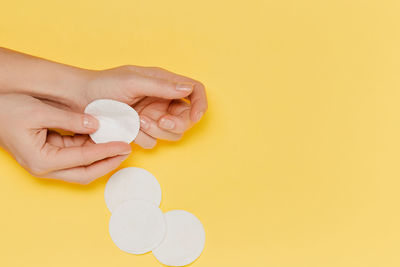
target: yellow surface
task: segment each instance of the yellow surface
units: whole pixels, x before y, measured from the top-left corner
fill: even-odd
[[[76,66],[99,69],[128,64],[160,66],[198,79],[207,84],[210,108],[205,118],[178,143],[162,143],[151,152],[137,148],[123,166],[139,166],[153,172],[161,184],[163,192],[162,210],[185,209],[197,215],[205,226],[207,238],[205,250],[194,266],[345,267],[383,267],[400,266],[400,218],[399,214],[400,160],[400,62],[400,1],[370,1],[341,0],[329,1],[306,0],[253,1],[170,1],[121,0],[19,1],[2,1],[0,9],[0,45]],[[124,253],[113,244],[108,234],[109,213],[104,203],[103,192],[107,176],[87,187],[39,180],[31,177],[5,152],[0,150],[1,173],[0,186],[0,266],[161,266],[151,255],[137,256]]]

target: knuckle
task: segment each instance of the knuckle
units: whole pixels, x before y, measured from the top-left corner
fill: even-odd
[[[134,71],[136,70],[136,66],[132,65],[130,65],[126,64],[128,65],[123,65],[119,67],[118,68],[122,70],[133,71]]]
[[[183,135],[184,134],[175,134],[171,139],[171,141],[178,141],[182,139]]]
[[[27,168],[29,173],[35,176],[40,176],[46,173],[46,169],[42,161],[36,159],[32,159],[28,161],[26,165]]]
[[[155,71],[157,72],[158,71],[164,71],[164,69],[160,67],[156,66],[150,66],[146,67],[148,70]]]
[[[78,150],[81,152],[79,152],[80,158],[82,163],[86,164],[90,164],[91,163],[89,157],[88,152],[87,154],[86,149],[82,149]]]
[[[165,80],[158,79],[155,81],[156,85],[165,90],[168,90],[172,88],[175,88],[175,83]]]
[[[176,134],[180,135],[176,138],[179,140],[181,139],[184,133],[188,130],[189,130],[190,126],[189,124],[188,126],[186,126],[180,129],[179,128],[177,132],[176,130]]]
[[[129,73],[129,74],[124,76],[122,82],[123,80],[124,85],[130,88],[135,88],[138,84],[140,77],[134,73]]]
[[[143,148],[146,149],[152,149],[156,146],[157,142],[157,140],[153,140],[148,142],[147,142],[142,145]]]

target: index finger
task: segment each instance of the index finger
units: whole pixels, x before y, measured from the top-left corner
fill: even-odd
[[[187,97],[191,103],[191,108],[190,117],[193,122],[199,121],[208,108],[208,104],[205,87],[202,83],[198,81],[188,77],[174,73],[164,69],[156,67],[142,67],[134,66],[135,71],[143,75],[159,78],[175,82],[186,82],[193,83],[194,87],[192,93]]]

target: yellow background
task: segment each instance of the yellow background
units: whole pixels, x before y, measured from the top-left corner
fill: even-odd
[[[99,69],[126,64],[158,66],[201,80],[207,85],[210,107],[206,117],[178,143],[162,143],[154,150],[148,152],[135,146],[133,155],[121,166],[140,166],[156,174],[163,191],[162,210],[185,209],[197,215],[205,226],[207,239],[204,253],[192,266],[226,266],[321,267],[338,266],[383,267],[400,266],[399,194],[400,108],[400,2],[379,0],[363,1],[354,0],[204,1],[94,0],[3,1],[0,6],[0,45],[80,67]],[[1,149],[0,208],[0,266],[161,266],[150,254],[135,256],[120,251],[112,242],[108,233],[109,213],[104,203],[103,192],[107,176],[86,187],[35,179],[29,175],[5,152]]]

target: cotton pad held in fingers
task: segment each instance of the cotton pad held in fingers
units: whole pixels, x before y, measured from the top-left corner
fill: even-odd
[[[134,140],[139,132],[140,126],[139,114],[130,106],[124,103],[109,99],[98,99],[87,105],[84,112],[95,117],[99,121],[99,126],[98,130],[90,135],[91,139],[96,143],[105,143],[113,141],[120,141],[130,143]]]
[[[111,216],[109,224],[109,230],[111,238],[118,248],[126,252],[134,254],[142,254],[150,251],[159,245],[165,236],[166,226],[164,215],[160,209],[150,202],[142,200],[129,200],[118,206],[114,211]]]
[[[166,236],[159,246],[153,250],[153,255],[162,263],[169,266],[183,266],[191,263],[199,257],[204,248],[205,242],[205,231],[200,221],[191,213],[181,210],[173,210],[164,214],[167,227]]]
[[[161,201],[161,188],[156,178],[149,172],[143,169],[135,167],[129,167],[120,170],[111,176],[106,185],[104,194],[106,205],[111,212],[122,203],[125,201],[135,199],[146,200],[152,203],[156,206],[159,206]]]

